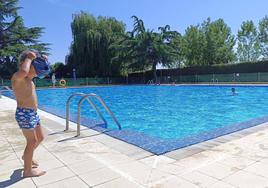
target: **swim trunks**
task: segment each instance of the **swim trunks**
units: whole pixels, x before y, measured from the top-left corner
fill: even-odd
[[[38,126],[40,125],[40,120],[39,115],[38,115],[36,110],[34,109],[25,108],[17,107],[15,116],[19,126],[22,129],[33,129]]]

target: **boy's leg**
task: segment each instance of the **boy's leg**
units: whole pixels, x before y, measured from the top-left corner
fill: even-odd
[[[37,139],[34,149],[35,150],[38,146],[44,139],[44,133],[42,128],[39,124],[34,130],[35,130],[36,139]],[[32,167],[38,167],[39,165],[37,161],[33,159],[32,162]],[[23,161],[24,160],[24,156],[22,156]]]
[[[36,126],[35,130],[37,141],[35,148],[37,148],[40,143],[44,140],[44,132],[41,126],[42,125],[37,125],[37,128]]]
[[[38,141],[37,142],[37,137],[35,131],[35,130],[26,129],[22,129],[22,131],[26,139],[27,143],[26,147],[24,151],[24,171],[23,176],[26,177],[40,176],[46,173],[43,171],[37,170],[33,170],[32,167],[32,163],[33,153],[35,148]]]

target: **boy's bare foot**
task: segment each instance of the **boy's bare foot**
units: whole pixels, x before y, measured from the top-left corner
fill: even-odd
[[[37,161],[36,160],[32,160],[32,166],[33,168],[37,168],[39,165]],[[22,160],[24,160],[24,156],[22,156]]]
[[[29,172],[23,172],[23,176],[24,178],[31,177],[38,177],[43,175],[47,172],[45,171],[44,171],[36,169],[33,169]]]

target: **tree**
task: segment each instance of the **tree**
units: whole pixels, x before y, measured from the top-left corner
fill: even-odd
[[[67,73],[66,69],[68,68],[64,65],[65,64],[61,62],[57,62],[52,65],[52,70],[54,74],[55,72],[56,77],[59,78],[66,77]]]
[[[71,66],[72,68],[76,68],[78,76],[83,76],[81,77],[90,76],[90,77],[97,76],[107,76],[118,75],[120,71],[119,69],[120,65],[119,66],[116,62],[112,62],[112,57],[114,57],[116,52],[114,49],[109,48],[112,43],[117,39],[116,36],[120,33],[124,33],[125,28],[123,23],[118,21],[114,18],[99,17],[97,18],[91,15],[84,12],[79,13],[81,14],[74,15],[73,21],[71,25],[73,37],[73,41],[71,45],[70,53],[69,57],[68,66]]]
[[[204,21],[201,27],[201,31],[204,33],[205,37],[205,45],[203,53],[203,63],[201,63],[205,65],[222,64],[226,64],[231,62],[235,59],[235,55],[233,49],[233,48],[235,44],[235,37],[231,34],[231,30],[224,21],[223,19],[219,19],[212,22],[211,21],[209,17],[206,21]]]
[[[262,59],[267,60],[268,58],[268,16],[265,16],[259,23],[259,36],[260,44]]]
[[[211,22],[210,18],[209,18],[201,24],[196,26],[191,26],[186,29],[185,34],[182,38],[181,49],[182,47],[182,54],[184,58],[184,64],[187,66],[197,66],[219,64],[224,64],[232,62],[235,58],[235,54],[233,50],[235,43],[235,38],[231,33],[231,29],[227,26],[221,18],[215,21]]]
[[[42,33],[43,28],[39,27],[28,28],[24,26],[23,19],[16,13],[20,7],[17,7],[18,0],[1,0],[0,3],[0,73],[2,77],[8,77],[16,71],[17,67],[17,58],[20,52],[26,49],[35,49],[42,52],[47,52],[48,48],[47,49],[48,44],[44,43],[40,43],[38,40]]]
[[[186,29],[185,34],[182,38],[181,46],[181,50],[184,58],[184,64],[187,66],[191,66],[202,65],[204,62],[204,49],[206,45],[206,39],[204,33],[200,31],[200,30],[199,26],[191,26]]]
[[[237,37],[238,42],[237,53],[239,61],[244,62],[253,62],[257,61],[260,56],[261,51],[260,50],[260,42],[258,37],[258,33],[253,21],[246,21],[242,23],[241,28],[238,32]]]
[[[157,82],[156,67],[158,63],[164,66],[171,66],[173,61],[174,63],[178,57],[178,51],[177,46],[175,40],[180,34],[174,31],[170,31],[170,27],[167,25],[164,27],[158,27],[159,33],[146,29],[142,20],[135,16],[131,16],[134,20],[134,25],[133,30],[122,37],[121,41],[115,44],[114,45],[117,50],[122,52],[116,57],[128,64],[129,69],[138,70],[143,71],[148,68],[151,68],[153,72],[155,82]]]

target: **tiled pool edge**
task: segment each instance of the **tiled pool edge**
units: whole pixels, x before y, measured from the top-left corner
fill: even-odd
[[[213,148],[225,143],[230,142],[234,140],[242,138],[245,136],[258,132],[263,130],[268,129],[268,123],[265,123],[261,124],[251,127],[235,132],[212,139],[202,142],[186,147],[182,148],[163,154],[163,155],[173,159],[178,160],[189,157],[195,154],[208,150],[213,149]]]

